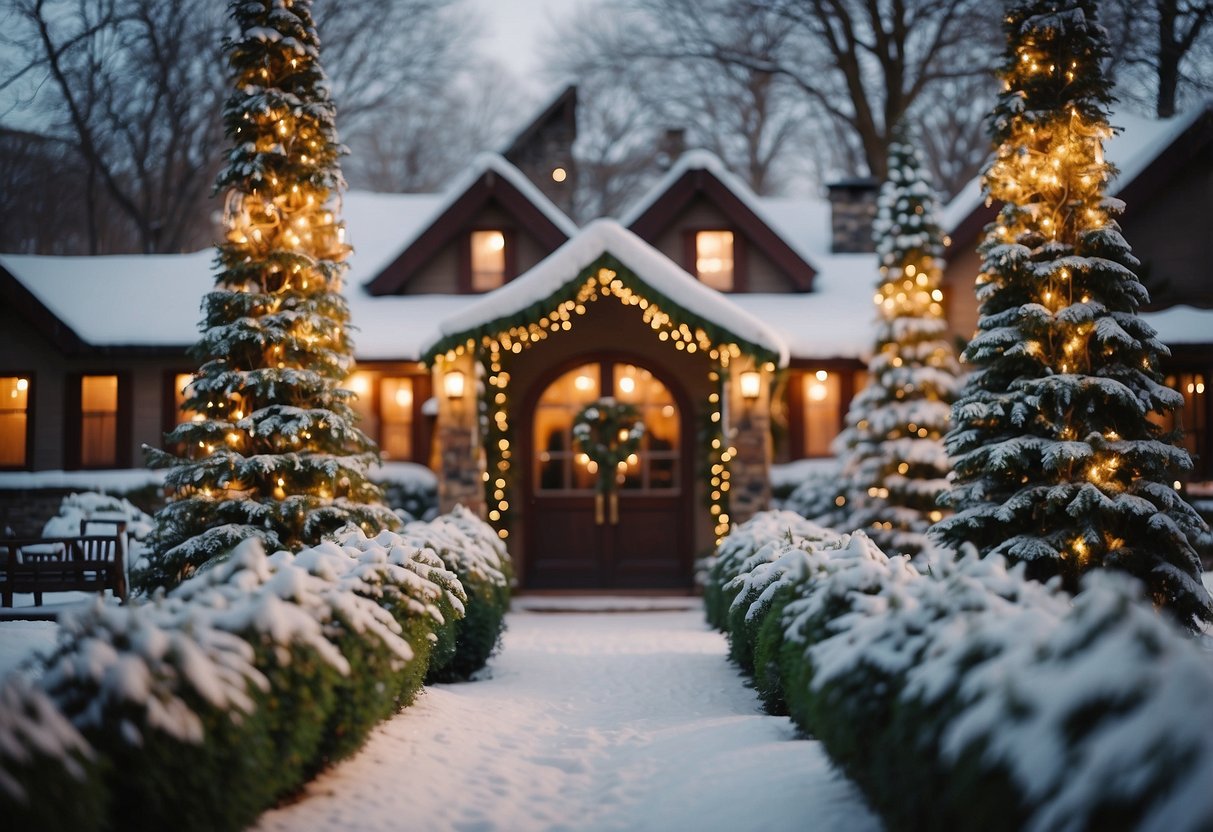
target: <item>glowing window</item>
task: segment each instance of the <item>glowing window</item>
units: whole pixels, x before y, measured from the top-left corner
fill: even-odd
[[[29,421],[28,417],[30,382],[28,378],[20,376],[0,376],[0,468],[13,468],[24,467],[27,463],[27,450]]]
[[[506,259],[506,243],[504,233],[499,230],[472,231],[471,238],[471,287],[473,292],[486,292],[501,286],[505,281]]]
[[[831,453],[831,444],[841,429],[840,380],[838,373],[829,373],[826,369],[803,374],[804,440],[805,456],[825,456]]]
[[[114,374],[113,375],[84,376],[81,380],[81,405],[80,464],[84,467],[114,467],[118,464],[117,441],[118,413],[118,377]]]
[[[695,236],[695,267],[698,278],[707,285],[719,291],[731,291],[734,287],[734,237],[731,231],[712,230],[697,232]]]
[[[1184,406],[1163,417],[1156,413],[1150,413],[1150,418],[1168,431],[1183,431],[1178,443],[1200,462],[1208,459],[1208,437],[1206,431],[1208,420],[1208,397],[1213,391],[1208,390],[1206,377],[1202,373],[1181,372],[1166,377],[1166,384],[1181,393],[1184,398]]]
[[[410,460],[413,454],[413,430],[414,396],[413,379],[406,377],[386,377],[381,380],[380,395],[380,423],[381,427],[380,446],[386,458],[396,460]]]
[[[174,410],[177,422],[192,421],[201,421],[206,417],[200,412],[186,409],[185,403],[190,393],[188,389],[195,379],[194,375],[189,373],[179,373],[174,375],[173,385],[174,395]]]
[[[356,394],[356,399],[350,400],[350,406],[358,417],[357,426],[366,434],[377,441],[379,434],[379,417],[374,398],[374,390],[378,382],[379,374],[374,372],[364,371],[358,371],[351,375],[344,386]]]

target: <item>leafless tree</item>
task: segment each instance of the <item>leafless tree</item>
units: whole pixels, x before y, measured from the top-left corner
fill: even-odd
[[[82,203],[87,253],[123,251],[166,252],[200,248],[212,242],[216,203],[209,198],[224,146],[221,112],[228,85],[223,43],[230,28],[224,2],[204,3],[184,8],[175,0],[13,0],[0,14],[0,101],[0,123],[44,134],[46,147],[68,148],[77,160],[75,186],[23,191],[24,205],[40,199],[58,207],[49,214],[80,218],[66,203]],[[407,101],[429,108],[464,62],[460,59],[468,30],[457,3],[438,0],[317,0],[317,13],[342,128],[355,146],[410,115]],[[0,237],[5,247],[26,249],[30,246],[5,231]],[[0,224],[9,225],[11,199],[6,196]],[[432,141],[432,134],[415,130],[418,140]]]
[[[1104,23],[1110,32],[1112,47],[1112,69],[1117,80],[1117,93],[1123,98],[1145,104],[1160,118],[1172,117],[1184,102],[1208,96],[1213,90],[1213,2],[1206,0],[1110,0],[1103,8]]]
[[[223,15],[204,6],[184,15],[173,4],[151,0],[81,0],[73,4],[57,0],[16,0],[13,11],[16,26],[6,35],[10,45],[23,49],[25,61],[7,81],[9,85],[40,75],[46,80],[32,103],[39,105],[49,133],[71,144],[84,164],[83,199],[90,222],[90,251],[97,252],[100,240],[94,228],[101,214],[116,209],[133,228],[135,247],[145,252],[178,250],[197,241],[196,231],[207,212],[205,201],[217,164],[221,94],[212,77],[219,62]]]
[[[618,0],[605,9],[587,9],[560,22],[543,51],[548,75],[554,80],[574,80],[579,87],[578,179],[574,213],[581,219],[614,214],[638,196],[684,146],[710,149],[760,194],[780,190],[805,135],[805,108],[801,97],[787,80],[767,70],[688,56],[669,45],[657,7]],[[759,29],[743,20],[732,34],[760,51],[771,50],[783,35],[779,29]],[[760,18],[751,21],[763,26],[768,20]]]
[[[504,68],[478,65],[461,67],[444,85],[427,95],[415,95],[377,107],[372,117],[362,118],[345,137],[353,151],[343,167],[351,187],[388,192],[419,192],[441,190],[480,152],[499,146],[503,142],[516,106],[515,83]]]

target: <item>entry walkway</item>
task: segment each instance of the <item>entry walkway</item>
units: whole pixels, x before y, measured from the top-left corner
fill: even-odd
[[[265,814],[256,828],[264,830],[433,830],[525,832],[532,830],[695,830],[800,830],[861,832],[881,828],[852,784],[833,771],[818,742],[798,738],[789,720],[763,715],[756,697],[727,659],[724,637],[706,627],[698,607],[678,598],[673,611],[622,611],[561,613],[522,610],[511,614],[502,652],[490,663],[491,678],[465,684],[430,687],[412,707],[377,729],[361,753],[311,783],[298,803]],[[644,599],[641,609],[660,599]]]

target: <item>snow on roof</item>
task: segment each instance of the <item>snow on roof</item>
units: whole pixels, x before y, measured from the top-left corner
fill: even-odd
[[[410,246],[486,173],[491,172],[503,178],[520,191],[550,221],[569,238],[578,231],[576,224],[565,214],[521,171],[497,153],[485,152],[477,155],[471,164],[439,195],[431,198],[427,213],[418,217],[406,234],[395,237],[395,255],[397,256]],[[378,263],[375,269],[359,276],[358,283],[363,284],[371,280],[396,257],[392,256]],[[375,227],[371,217],[363,217],[370,227]],[[354,224],[347,222],[351,235],[355,232]]]
[[[1110,183],[1108,194],[1114,196],[1123,188],[1132,182],[1182,134],[1213,106],[1213,102],[1187,111],[1167,120],[1134,115],[1126,112],[1111,114],[1109,120],[1112,126],[1124,128],[1105,143],[1105,159],[1118,168],[1118,174]],[[950,233],[984,202],[980,177],[975,177],[961,189],[941,213],[942,227]]]
[[[730,171],[718,156],[704,149],[695,149],[684,153],[668,171],[641,197],[622,213],[618,221],[625,227],[629,227],[681,178],[690,170],[703,170],[709,172],[731,191],[738,199],[786,242],[799,256],[816,270],[818,254],[829,250],[828,236],[824,247],[820,247],[821,240],[814,235],[808,236],[801,232],[788,235],[787,230],[799,227],[798,210],[813,204],[813,200],[786,200],[758,197],[745,182]]]
[[[613,219],[600,219],[592,222],[562,246],[527,272],[488,295],[481,297],[440,324],[439,331],[444,338],[456,338],[521,312],[582,278],[583,271],[605,254],[615,257],[645,284],[691,313],[726,330],[739,339],[766,349],[778,356],[781,364],[787,364],[788,348],[777,332],[729,298],[701,283],[664,255]]]
[[[1207,344],[1213,341],[1213,309],[1206,309],[1185,305],[1177,305],[1166,309],[1142,313],[1141,317],[1158,332],[1162,341],[1170,346],[1185,344]]]
[[[203,295],[214,287],[213,249],[182,255],[126,255],[83,257],[59,257],[28,255],[0,255],[0,261],[38,300],[85,341],[95,345],[118,346],[185,346],[197,340]]]
[[[394,194],[352,191],[345,195],[341,208],[341,216],[345,222],[349,241],[355,250],[348,261],[350,267],[346,279],[349,285],[361,285],[372,279],[399,256],[404,249],[406,240],[415,239],[427,225],[444,199],[441,194]]]
[[[814,279],[812,293],[744,294],[729,295],[730,301],[779,333],[793,358],[807,359],[854,358],[865,360],[870,356],[875,336],[877,309],[873,301],[877,278],[876,256],[870,253],[829,255],[815,260],[820,269]]]

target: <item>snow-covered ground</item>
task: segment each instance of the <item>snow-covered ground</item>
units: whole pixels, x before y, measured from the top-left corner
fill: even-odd
[[[755,696],[727,659],[723,636],[706,628],[699,608],[674,612],[546,613],[512,612],[503,650],[490,664],[491,678],[471,683],[429,687],[416,704],[377,729],[359,754],[313,781],[298,802],[263,815],[258,830],[510,830],[804,830],[861,832],[881,828],[854,786],[834,771],[818,742],[797,737],[790,720],[763,715]]]

